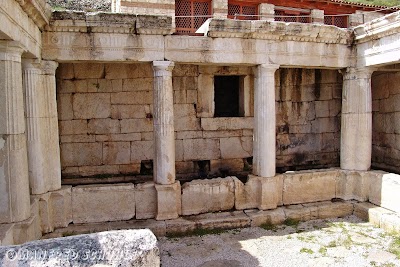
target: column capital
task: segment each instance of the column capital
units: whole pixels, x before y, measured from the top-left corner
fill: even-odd
[[[257,77],[261,76],[263,71],[273,74],[279,69],[280,65],[276,64],[261,64],[254,67],[254,75]]]
[[[342,71],[342,72],[344,80],[351,80],[366,79],[370,79],[373,72],[377,70],[376,68],[370,67],[357,68],[355,67],[349,67]]]
[[[0,41],[0,60],[4,60],[17,62],[21,62],[21,56],[24,51],[25,51],[22,47],[19,42],[13,41]]]
[[[22,65],[23,71],[28,70],[35,70],[40,71],[41,69],[41,61],[38,59],[29,59],[23,58],[22,61]]]
[[[172,75],[172,71],[175,65],[175,63],[171,61],[153,61],[153,65],[154,75],[157,76],[170,76]]]
[[[49,61],[43,60],[41,63],[41,67],[44,75],[51,75],[55,76],[56,69],[58,68],[58,62],[54,61]]]

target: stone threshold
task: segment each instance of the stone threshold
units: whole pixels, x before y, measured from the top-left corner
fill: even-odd
[[[283,224],[289,220],[306,221],[316,219],[325,219],[342,217],[353,215],[370,222],[383,229],[390,232],[400,232],[400,216],[396,213],[367,202],[349,201],[338,200],[283,206],[271,210],[264,210],[252,209],[239,211],[208,213],[190,216],[183,216],[177,219],[169,220],[157,221],[153,219],[141,220],[135,220],[101,223],[79,224],[71,224],[67,227],[57,229],[53,232],[43,236],[44,239],[51,238],[113,230],[149,228],[157,236],[177,236],[187,234],[196,230],[230,229],[261,226],[262,224],[273,225]]]

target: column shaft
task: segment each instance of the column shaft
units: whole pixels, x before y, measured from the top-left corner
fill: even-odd
[[[275,71],[280,67],[276,65],[270,65],[264,64],[255,68],[255,79],[254,102],[254,129],[253,152],[253,174],[263,177],[271,177],[275,176],[276,162],[276,125],[275,102]]]
[[[47,165],[46,154],[47,140],[45,136],[43,136],[48,127],[43,108],[47,101],[43,97],[43,93],[40,64],[32,60],[23,60],[23,80],[25,99],[26,122],[27,128],[27,140],[28,162],[29,177],[31,193],[34,194],[42,194],[48,192],[46,165]]]
[[[366,69],[361,69],[349,68],[344,75],[342,107],[341,138],[340,164],[342,169],[351,170],[357,170],[361,171],[370,169],[371,164],[372,138],[372,108],[371,85],[371,75],[374,70]]]
[[[42,61],[43,81],[44,97],[46,100],[45,110],[48,128],[47,129],[47,157],[48,167],[47,165],[48,178],[47,182],[49,191],[57,190],[61,188],[61,170],[60,149],[59,142],[58,119],[56,96],[56,84],[55,73],[59,63],[52,61]]]
[[[154,152],[154,180],[156,184],[164,184],[162,185],[173,184],[175,181],[175,146],[173,101],[172,70],[174,66],[174,62],[162,61],[153,61],[154,77]]]
[[[30,217],[30,200],[28,170],[25,127],[22,81],[21,62],[21,56],[23,51],[17,43],[8,41],[0,41],[0,223],[8,223],[22,221]]]

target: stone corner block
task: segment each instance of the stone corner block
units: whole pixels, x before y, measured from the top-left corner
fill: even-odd
[[[119,184],[117,185],[91,185],[77,186],[72,188],[72,199],[73,219],[73,223],[86,223],[129,220],[135,217],[135,193],[133,184]]]
[[[178,218],[181,213],[182,208],[181,203],[181,186],[179,180],[173,184],[169,185],[163,185],[155,184],[155,187],[157,195],[157,205],[156,220],[165,220],[174,219]]]
[[[153,182],[145,182],[147,183],[137,184],[135,191],[136,213],[136,219],[150,219],[156,217],[157,209],[157,193],[155,185]]]

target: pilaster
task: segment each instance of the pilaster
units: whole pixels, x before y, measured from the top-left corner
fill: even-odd
[[[175,63],[167,61],[153,61],[154,79],[154,150],[155,148],[153,167],[154,165],[154,182],[157,184],[169,185],[175,183],[175,144],[173,102],[172,71]]]
[[[342,108],[341,137],[340,165],[342,169],[364,171],[369,169],[371,165],[372,137],[372,108],[371,85],[371,75],[374,70],[369,68],[355,69],[357,68],[348,68],[344,74]]]
[[[28,169],[26,145],[25,124],[21,65],[21,57],[23,50],[18,43],[9,41],[0,41],[0,223],[8,223],[26,220],[30,215],[30,203],[29,186]]]
[[[59,141],[58,122],[58,118],[56,96],[56,84],[55,73],[59,63],[52,61],[42,61],[41,67],[42,69],[42,76],[45,105],[44,104],[45,111],[44,111],[48,126],[46,136],[47,134],[47,157],[48,167],[47,165],[48,173],[48,178],[47,182],[49,191],[59,190],[61,187],[61,167],[60,152]]]
[[[48,121],[46,117],[44,106],[47,105],[42,86],[40,62],[36,60],[29,59],[25,59],[22,64],[23,68],[23,85],[25,100],[26,123],[27,127],[27,141],[28,163],[29,177],[31,194],[40,194],[48,192],[48,186],[46,181],[48,176],[47,171],[46,148],[48,144],[48,141],[46,133],[48,126]]]
[[[254,127],[253,150],[253,174],[262,177],[271,177],[275,176],[276,150],[276,132],[275,95],[275,73],[279,66],[271,64],[262,64],[255,68],[254,112]]]
[[[311,11],[311,18],[313,23],[318,24],[324,24],[324,10],[314,9],[312,10]]]
[[[259,8],[259,12],[260,18],[261,20],[274,21],[275,11],[275,5],[266,3],[260,3]]]

